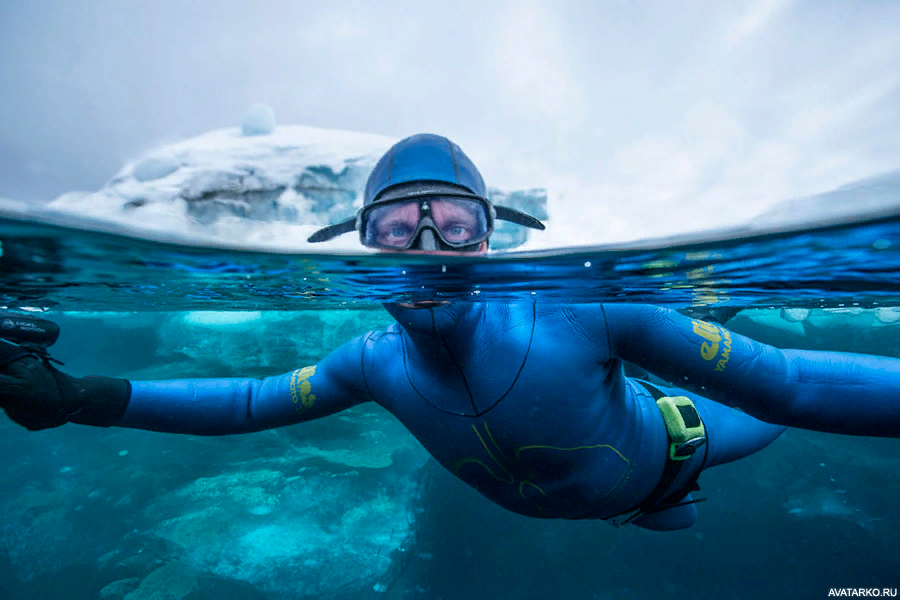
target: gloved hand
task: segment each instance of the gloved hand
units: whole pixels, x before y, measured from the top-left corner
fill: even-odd
[[[74,378],[60,371],[51,364],[52,360],[43,345],[32,342],[17,343],[0,337],[0,406],[12,420],[30,430],[37,430],[56,427],[69,422],[101,426],[114,425],[124,413],[131,393],[130,384],[127,380],[102,377]],[[23,339],[3,330],[5,338]]]
[[[17,346],[5,340],[0,340],[0,354],[9,362],[0,369],[0,405],[12,420],[30,430],[36,430],[59,426],[68,422],[68,415],[79,412],[78,397],[70,377],[57,370],[45,359],[38,352],[24,346]]]

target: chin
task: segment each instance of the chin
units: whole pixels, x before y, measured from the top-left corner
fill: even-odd
[[[397,303],[397,305],[403,308],[412,309],[430,309],[449,304],[449,301],[419,301],[421,302],[405,303]]]

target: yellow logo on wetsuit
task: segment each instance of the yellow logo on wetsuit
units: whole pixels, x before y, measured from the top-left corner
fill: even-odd
[[[700,346],[700,354],[703,359],[709,361],[716,359],[719,354],[720,345],[724,346],[720,357],[716,364],[715,371],[724,371],[729,360],[732,347],[732,338],[729,331],[714,324],[703,321],[692,320],[693,328],[693,332],[705,340]]]
[[[290,385],[291,399],[295,406],[297,412],[302,413],[305,408],[309,408],[313,406],[317,396],[311,394],[311,384],[308,379],[313,376],[317,366],[309,366],[293,372],[290,379]]]

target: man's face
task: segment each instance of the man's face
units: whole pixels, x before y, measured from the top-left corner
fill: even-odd
[[[419,201],[385,206],[375,225],[375,237],[381,252],[436,255],[467,255],[474,256],[487,254],[488,242],[484,241],[474,250],[463,251],[455,250],[424,250],[403,248],[410,242],[418,227],[421,216]],[[444,201],[435,201],[430,203],[430,216],[447,242],[462,243],[482,235],[483,224],[479,220],[479,214],[462,202]],[[398,303],[399,306],[410,309],[426,309],[446,305],[449,301],[420,301],[411,303]]]
[[[419,228],[421,220],[430,217],[431,225],[438,230],[433,232],[447,244],[462,245],[484,238],[488,230],[488,220],[484,206],[474,201],[450,197],[425,200],[414,200],[386,205],[372,210],[367,225],[367,239],[371,240],[370,244],[386,250],[394,249],[405,250],[411,245],[416,243],[416,236],[423,232]]]
[[[425,250],[385,250],[382,252],[395,253],[400,252],[410,254],[443,255],[462,255],[473,256],[486,255],[488,250],[488,242],[486,241],[481,243],[477,249],[473,251],[465,251]],[[428,309],[446,305],[450,303],[447,299],[440,301],[421,301],[409,303],[397,303],[398,306],[410,309]]]

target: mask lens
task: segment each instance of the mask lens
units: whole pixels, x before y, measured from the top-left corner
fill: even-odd
[[[371,207],[363,213],[365,244],[372,247],[403,249],[411,247],[425,226],[433,230],[444,243],[452,247],[462,247],[485,240],[490,235],[490,221],[487,205],[483,202],[471,199],[445,196],[437,196],[389,202]]]
[[[446,243],[453,245],[467,245],[486,238],[488,231],[488,218],[486,206],[480,202],[462,198],[445,197],[433,199],[430,204],[432,218],[439,229],[441,236]]]
[[[420,207],[418,199],[399,202],[394,202],[380,206],[376,206],[367,211],[365,219],[365,235],[366,245],[387,248],[407,248],[413,239],[420,220]]]

